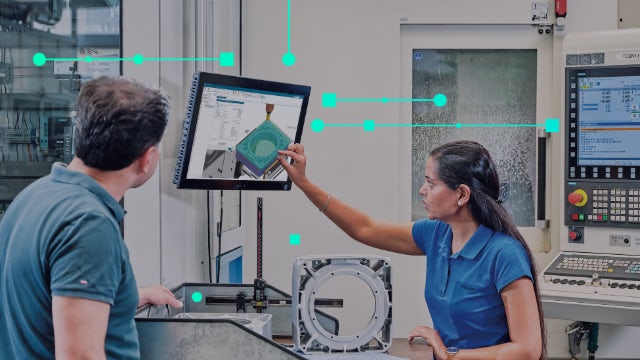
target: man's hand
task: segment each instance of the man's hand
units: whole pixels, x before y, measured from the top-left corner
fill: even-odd
[[[143,287],[138,289],[139,297],[139,302],[138,307],[145,306],[143,305],[150,304],[156,306],[165,305],[169,305],[175,308],[179,308],[183,307],[183,303],[177,299],[176,299],[174,294],[167,288],[161,285],[153,285],[155,286]]]

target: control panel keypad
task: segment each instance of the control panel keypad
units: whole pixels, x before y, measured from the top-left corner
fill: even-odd
[[[626,189],[621,189],[615,188],[611,190],[611,198],[609,203],[611,215],[610,220],[613,222],[626,222]]]
[[[629,189],[628,205],[628,209],[629,215],[628,220],[629,222],[640,223],[640,190],[636,189]]]
[[[608,189],[594,189],[592,192],[592,197],[593,201],[592,206],[592,214],[588,215],[588,220],[593,221],[607,221],[609,218],[609,203],[610,195]]]
[[[604,255],[603,256],[575,255],[563,254],[555,260],[553,264],[546,270],[545,274],[550,275],[581,276],[591,277],[595,274],[602,278],[614,280],[640,280],[640,259],[632,257],[612,257]]]

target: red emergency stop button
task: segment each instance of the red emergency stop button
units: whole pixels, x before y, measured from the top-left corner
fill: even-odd
[[[581,189],[577,189],[575,190],[569,194],[567,199],[569,203],[569,204],[574,205],[580,207],[585,205],[588,199],[587,194],[584,190]]]
[[[580,232],[579,232],[575,230],[571,230],[573,231],[569,231],[568,235],[570,240],[572,241],[576,241],[580,239],[581,235]]]
[[[573,205],[574,205],[582,201],[583,199],[583,195],[575,192],[573,192],[569,194],[568,199],[569,203]]]

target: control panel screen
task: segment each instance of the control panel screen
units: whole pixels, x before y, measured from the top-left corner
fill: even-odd
[[[567,143],[569,151],[568,166],[568,178],[613,179],[636,179],[640,174],[640,110],[640,66],[628,67],[597,67],[578,69],[567,69],[567,120],[568,132]]]
[[[578,77],[578,132],[580,136],[578,147],[578,165],[640,165],[640,144],[637,140],[640,128],[640,76],[620,76],[586,77]]]

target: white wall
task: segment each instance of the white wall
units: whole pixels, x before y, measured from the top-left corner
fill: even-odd
[[[407,0],[403,1],[375,0],[292,0],[291,50],[298,60],[294,66],[285,68],[280,59],[287,49],[287,2],[283,0],[243,1],[243,75],[312,85],[312,96],[307,116],[307,123],[316,118],[343,123],[374,119],[386,122],[403,122],[398,105],[373,103],[365,105],[341,104],[335,109],[321,108],[321,93],[332,92],[345,97],[393,97],[401,93],[400,23],[455,24],[528,24],[531,1],[518,0],[462,1]],[[125,234],[138,280],[143,285],[162,282],[170,286],[189,281],[207,281],[206,193],[199,191],[176,190],[171,182],[176,151],[191,73],[203,64],[166,62],[142,67],[125,66],[125,75],[139,77],[160,85],[172,95],[172,120],[163,143],[163,156],[158,175],[142,188],[128,193],[125,199],[128,211]],[[291,266],[296,257],[313,254],[344,254],[365,253],[389,256],[393,267],[393,337],[403,337],[416,325],[430,323],[423,297],[425,258],[396,255],[366,247],[348,239],[294,188],[291,192],[243,192],[245,251],[244,283],[252,282],[255,271],[255,221],[256,197],[263,196],[264,203],[264,279],[287,293],[291,291]],[[308,176],[336,196],[377,218],[392,221],[409,221],[402,216],[409,201],[401,196],[411,184],[408,176],[400,172],[399,160],[410,155],[402,152],[401,130],[388,129],[366,133],[360,128],[329,129],[316,134],[307,126],[302,139],[308,154]],[[238,2],[225,0],[202,0],[182,2],[141,0],[125,3],[125,56],[145,50],[144,56],[192,56],[207,51],[202,39],[203,24],[196,22],[197,17],[209,3],[214,3],[214,52],[235,50],[237,35],[229,30],[237,25]],[[566,32],[615,28],[617,24],[617,1],[569,0]],[[633,357],[638,351],[633,339],[639,336],[636,328],[602,326],[598,357]],[[550,356],[568,356],[564,328],[569,321],[548,320]],[[561,59],[556,57],[556,81],[552,89],[556,99],[546,114],[560,116]],[[536,254],[536,259],[543,267],[558,250],[559,229],[552,221],[550,254]],[[559,153],[550,155],[552,172],[560,174]],[[288,244],[290,233],[301,233],[301,246],[292,247]],[[560,33],[554,39],[554,49],[559,55],[563,39]],[[560,199],[560,185],[552,187],[551,198]],[[561,218],[555,204],[550,215],[557,221]],[[559,148],[558,140],[552,138],[552,149]],[[145,27],[139,27],[140,18],[145,18]]]
[[[193,72],[199,70],[223,72],[231,74],[237,73],[237,67],[220,69],[215,62],[175,61],[155,62],[146,62],[141,65],[125,63],[124,75],[138,78],[162,88],[171,98],[171,117],[162,144],[162,158],[158,169],[153,178],[139,189],[131,190],[125,195],[125,206],[128,212],[125,221],[125,238],[129,247],[138,285],[143,286],[161,283],[171,288],[186,282],[209,282],[208,240],[207,225],[207,196],[213,197],[210,208],[211,215],[219,210],[214,194],[201,190],[178,190],[172,182],[188,93]],[[178,57],[217,57],[219,52],[228,51],[239,53],[238,29],[239,18],[239,3],[228,1],[201,0],[184,2],[178,1],[140,0],[124,3],[124,30],[123,51],[125,57],[139,53],[147,57],[173,58]],[[210,240],[214,241],[215,225],[211,225],[213,233]],[[145,26],[140,26],[143,18]]]
[[[125,218],[124,237],[128,247],[133,268],[139,284],[146,285],[159,283],[160,267],[160,245],[161,233],[160,224],[161,208],[160,204],[161,178],[158,170],[149,181],[139,188],[130,190],[125,194],[124,203],[127,214]],[[124,56],[132,57],[136,54],[142,54],[146,57],[157,57],[159,53],[158,31],[160,27],[159,18],[159,6],[156,2],[148,1],[142,2],[124,2],[123,7],[123,15],[122,22],[124,30],[124,37],[122,47]],[[131,62],[124,62],[123,67],[124,76],[134,77],[152,86],[159,86],[159,64],[155,62],[148,62],[141,66],[135,65]],[[149,20],[144,27],[140,27],[139,14],[149,13]],[[141,31],[127,31],[136,28]],[[164,165],[160,162],[159,169]]]
[[[318,118],[331,122],[357,123],[365,119],[374,119],[386,122],[407,122],[399,118],[399,107],[391,104],[340,104],[334,109],[321,108],[321,94],[327,92],[337,93],[339,97],[400,97],[400,23],[451,24],[520,24],[529,22],[530,1],[404,1],[400,2],[365,0],[292,2],[291,47],[298,60],[293,67],[285,67],[280,59],[286,50],[287,10],[285,1],[245,1],[243,50],[246,61],[243,75],[312,85],[312,96],[306,121]],[[291,280],[288,275],[294,257],[311,254],[375,253],[391,257],[394,283],[394,337],[404,337],[413,326],[430,323],[422,293],[424,284],[424,259],[380,252],[350,240],[311,205],[299,190],[295,189],[288,193],[249,194],[246,209],[255,208],[255,195],[265,198],[264,251],[265,278],[279,288],[289,292]],[[392,221],[409,221],[401,216],[409,201],[400,196],[404,188],[411,185],[408,175],[400,172],[399,160],[410,155],[403,152],[400,130],[385,129],[365,134],[361,128],[331,129],[318,133],[307,127],[302,140],[308,155],[308,173],[311,178],[334,195],[377,218]],[[612,1],[569,1],[568,15],[565,32],[617,28],[617,3]],[[598,357],[634,357],[637,351],[632,340],[638,334],[637,329],[602,325]],[[568,347],[564,327],[570,322],[559,320],[548,320],[549,354],[553,356],[568,356]],[[551,252],[535,254],[539,265],[543,268],[559,250],[561,203],[551,207]],[[552,199],[560,199],[561,191],[559,154],[552,152],[559,149],[561,138],[552,138],[551,167],[556,185],[551,184]],[[547,90],[557,95],[552,108],[543,110],[547,117],[560,117],[561,60],[558,50],[555,59],[557,75],[553,87]],[[289,233],[300,233],[302,241],[299,247],[288,246]],[[247,242],[252,243],[254,221],[249,215]],[[557,34],[554,39],[554,49],[561,50],[563,34]],[[245,259],[250,261],[252,248],[248,246]],[[249,274],[253,273],[253,264],[246,263]],[[618,346],[624,338],[628,346]]]

